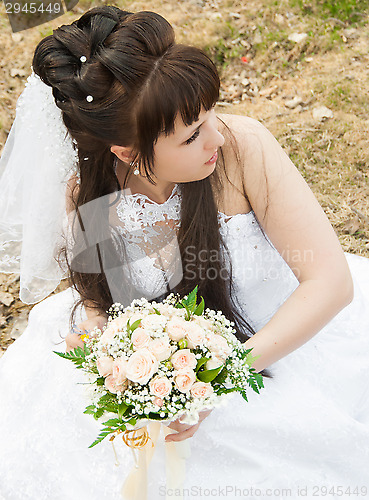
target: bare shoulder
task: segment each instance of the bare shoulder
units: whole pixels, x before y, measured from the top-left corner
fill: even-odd
[[[247,174],[246,170],[251,174],[251,166],[256,167],[261,164],[264,149],[270,147],[270,143],[275,141],[274,137],[262,123],[255,119],[244,115],[224,114],[217,114],[218,118],[224,123],[223,132],[225,127],[231,132],[233,141],[235,141],[240,158],[240,163],[244,168],[243,173]],[[225,148],[226,154],[231,155],[233,150],[231,142],[225,144]]]
[[[226,171],[238,185],[243,187],[243,191],[249,205],[250,210],[254,208],[252,198],[255,193],[261,195],[262,191],[261,180],[261,175],[265,168],[264,162],[266,151],[270,149],[271,142],[277,142],[269,131],[258,120],[244,115],[224,114],[216,114],[221,121],[220,130],[226,138],[223,148],[226,165]]]

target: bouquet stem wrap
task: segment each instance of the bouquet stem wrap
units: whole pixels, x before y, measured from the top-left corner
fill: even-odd
[[[169,434],[173,433],[172,429],[158,422],[150,422],[150,424],[137,430],[129,431],[124,432],[122,437],[125,444],[131,448],[135,460],[135,464],[128,476],[122,488],[121,493],[124,500],[147,500],[147,470],[152,458],[159,435],[161,427],[163,428],[164,438]],[[182,491],[183,484],[185,477],[186,463],[186,459],[190,457],[190,444],[188,440],[177,442],[165,442],[166,470],[166,485],[167,489]],[[176,499],[183,500],[182,492]],[[174,497],[166,495],[166,500]]]

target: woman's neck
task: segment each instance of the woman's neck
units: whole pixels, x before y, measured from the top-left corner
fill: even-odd
[[[153,180],[157,183],[154,185],[145,177],[141,175],[136,176],[130,170],[127,182],[126,189],[130,190],[130,194],[134,194],[138,193],[143,194],[156,203],[161,204],[167,201],[171,194],[176,183],[159,180],[152,174]],[[116,172],[121,187],[123,186],[123,182],[128,172],[128,165],[118,159],[117,163]]]

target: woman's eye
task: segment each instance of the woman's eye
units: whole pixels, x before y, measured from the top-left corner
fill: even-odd
[[[192,142],[199,136],[200,130],[198,129],[185,143],[188,144],[190,144]]]

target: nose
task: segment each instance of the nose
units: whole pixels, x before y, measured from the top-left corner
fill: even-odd
[[[224,137],[218,130],[216,122],[213,124],[209,124],[208,132],[208,136],[205,144],[205,148],[208,150],[213,151],[218,148],[224,145],[225,139]]]

